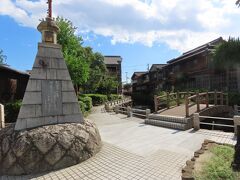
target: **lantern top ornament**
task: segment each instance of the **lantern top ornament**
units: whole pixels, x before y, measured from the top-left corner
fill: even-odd
[[[56,23],[52,17],[52,0],[48,0],[47,2],[48,6],[48,13],[47,17],[43,20],[41,22],[38,26],[37,28],[42,34],[42,42],[45,43],[50,43],[57,44],[57,33],[59,32],[59,28]]]

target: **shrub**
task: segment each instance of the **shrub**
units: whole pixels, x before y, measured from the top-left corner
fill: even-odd
[[[90,111],[92,107],[92,98],[90,97],[84,96],[80,96],[79,95],[78,100],[84,103],[85,105],[85,111]]]
[[[86,106],[84,102],[80,101],[79,100],[79,104],[82,114],[86,114],[85,113]]]
[[[21,100],[15,100],[17,101],[10,102],[5,104],[5,120],[6,118],[5,122],[7,123],[11,123],[16,122],[22,102]]]
[[[92,98],[92,103],[94,106],[103,104],[108,100],[106,95],[96,94],[84,94],[87,96]]]
[[[112,101],[122,99],[122,96],[117,94],[111,94],[109,95],[108,96],[108,101]]]

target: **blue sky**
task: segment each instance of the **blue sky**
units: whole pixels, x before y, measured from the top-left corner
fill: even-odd
[[[178,56],[183,52],[221,36],[227,39],[230,36],[237,37],[239,33],[240,25],[236,19],[239,19],[240,11],[235,5],[235,0],[173,0],[169,1],[163,0],[66,0],[53,0],[53,4],[54,16],[62,16],[71,20],[78,29],[77,31],[78,35],[83,36],[85,46],[91,46],[94,51],[98,51],[104,55],[120,55],[123,59],[123,81],[126,80],[125,72],[127,72],[129,79],[134,71],[142,71],[147,70],[147,65],[163,63],[173,58]],[[0,47],[7,56],[7,63],[12,67],[21,70],[31,70],[37,50],[37,44],[40,40],[40,34],[36,29],[40,19],[45,17],[47,7],[46,0],[0,0]]]

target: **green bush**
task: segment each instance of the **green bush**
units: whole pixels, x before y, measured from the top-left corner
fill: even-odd
[[[5,107],[5,122],[7,123],[11,123],[16,122],[22,102],[21,100],[15,100],[17,101],[10,102],[5,104],[4,109]]]
[[[90,111],[92,107],[92,98],[90,97],[84,96],[80,96],[79,95],[78,100],[84,103],[85,105],[85,111]]]
[[[81,101],[79,101],[79,104],[82,114],[85,114],[86,110],[85,112],[86,107],[85,103]]]
[[[112,94],[108,95],[107,99],[108,97],[108,101],[111,101],[118,100],[122,99],[122,96],[117,94]]]
[[[106,102],[107,102],[108,99],[106,95],[98,94],[85,94],[86,96],[91,97],[92,101],[92,103],[94,106],[104,104]]]

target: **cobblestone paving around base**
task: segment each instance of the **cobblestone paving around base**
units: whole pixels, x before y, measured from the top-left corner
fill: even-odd
[[[143,124],[144,120],[136,118],[128,118],[124,115],[119,114],[107,113],[102,112],[100,106],[88,118],[95,121],[99,129],[103,142],[103,148],[96,156],[80,164],[71,167],[56,171],[32,176],[27,176],[9,177],[5,176],[0,178],[1,180],[24,179],[32,179],[53,180],[58,179],[62,180],[66,179],[71,180],[75,179],[84,180],[131,180],[177,180],[181,179],[181,170],[185,165],[186,161],[193,156],[193,152],[199,149],[204,139],[209,139],[221,143],[225,143],[234,145],[236,142],[233,133],[226,133],[218,131],[201,130],[197,131],[190,130],[186,131],[181,131],[147,125]]]

